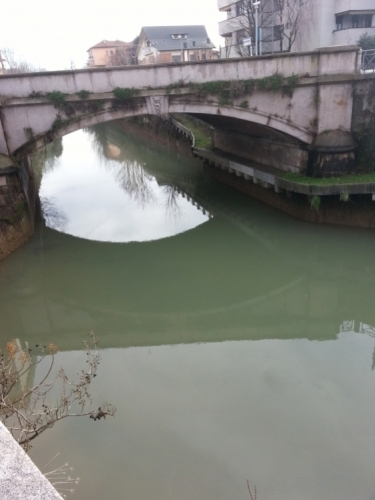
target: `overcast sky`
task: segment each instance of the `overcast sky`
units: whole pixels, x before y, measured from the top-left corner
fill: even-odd
[[[2,2],[1,16],[0,47],[7,47],[13,49],[16,55],[38,67],[42,67],[49,70],[69,69],[72,61],[76,68],[84,67],[87,59],[87,49],[104,39],[130,41],[138,35],[142,26],[200,24],[205,25],[209,36],[217,47],[224,42],[218,34],[218,23],[225,16],[217,10],[217,0],[144,0],[140,2],[125,0],[64,0],[58,2],[54,0],[12,0]]]

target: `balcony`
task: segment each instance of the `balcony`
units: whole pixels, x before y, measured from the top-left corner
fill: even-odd
[[[246,26],[245,19],[241,24],[241,18],[239,17],[235,17],[219,22],[219,35],[222,36],[228,36],[232,33],[237,31],[243,28],[243,26]]]
[[[338,30],[333,32],[333,45],[356,45],[358,40],[362,35],[366,33],[372,36],[375,36],[375,26],[371,27],[365,28],[364,27],[360,28],[350,28]]]
[[[218,8],[220,11],[225,10],[234,3],[236,2],[232,0],[218,0]]]

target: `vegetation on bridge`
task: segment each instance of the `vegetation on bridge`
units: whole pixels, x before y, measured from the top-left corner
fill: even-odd
[[[268,91],[275,92],[282,91],[284,95],[292,96],[295,88],[299,82],[299,76],[294,74],[286,79],[281,73],[274,73],[273,75],[258,79],[254,78],[234,80],[218,80],[209,82],[199,83],[191,82],[187,84],[181,81],[171,84],[166,88],[168,94],[174,90],[183,87],[188,87],[191,93],[196,95],[201,98],[206,98],[209,96],[219,96],[219,105],[234,105],[232,100],[250,95],[255,91]],[[247,101],[244,101],[239,105],[244,108],[248,107]]]
[[[131,103],[134,97],[135,97],[139,94],[139,90],[134,88],[126,88],[116,87],[113,91],[114,99],[115,99],[114,103],[114,107],[117,107],[119,105],[126,105]]]

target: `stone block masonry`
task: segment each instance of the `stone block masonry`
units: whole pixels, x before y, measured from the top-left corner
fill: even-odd
[[[62,500],[62,497],[40,471],[14,439],[4,426],[0,421],[0,496],[1,500]]]
[[[15,169],[11,169],[10,173],[0,176],[0,260],[6,257],[15,250],[27,242],[33,233],[33,223],[21,183],[19,178]]]

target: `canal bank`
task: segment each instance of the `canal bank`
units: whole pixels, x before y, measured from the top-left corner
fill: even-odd
[[[298,175],[289,176],[283,172],[276,169],[268,168],[218,150],[204,150],[193,147],[193,153],[204,162],[206,174],[277,209],[306,222],[368,228],[375,228],[375,207],[374,203],[375,183],[375,176],[372,182],[359,181],[363,177],[354,175],[350,178],[336,179],[322,179],[304,178],[304,182],[297,181]]]
[[[33,210],[31,210],[23,188],[23,181],[20,175],[20,169],[15,167],[9,167],[5,169],[0,169],[0,260],[5,258],[28,241],[34,232]]]
[[[254,162],[215,147],[215,135],[212,128],[193,117],[175,115],[167,120],[154,117],[114,122],[115,126],[124,131],[130,131],[137,136],[163,144],[184,154],[191,154],[203,161],[206,174],[289,215],[310,223],[327,224],[355,227],[370,228],[375,227],[375,174],[353,174],[340,177],[316,178],[295,174]],[[371,146],[369,140],[361,143],[362,152],[358,160],[362,162],[362,153]],[[176,129],[180,135],[180,140],[176,134]],[[211,141],[212,147],[206,147]],[[195,144],[196,136],[200,137]],[[191,135],[187,134],[189,127]],[[189,142],[191,147],[190,152],[188,146]],[[369,167],[371,162],[368,158]]]

